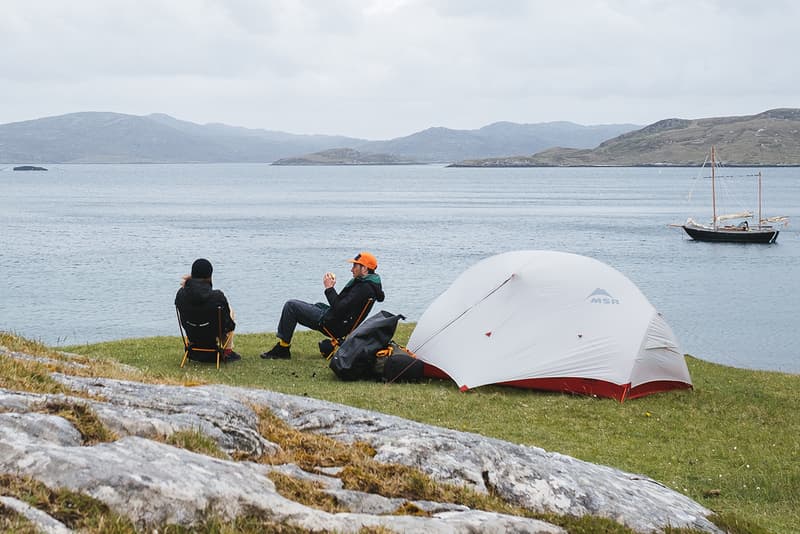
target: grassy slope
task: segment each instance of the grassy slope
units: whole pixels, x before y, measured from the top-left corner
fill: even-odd
[[[244,359],[218,371],[212,366],[190,362],[184,370],[177,367],[183,350],[179,337],[168,337],[128,340],[66,348],[81,354],[115,359],[157,376],[186,383],[220,382],[319,398],[405,417],[413,420],[500,438],[512,442],[535,446],[652,477],[723,514],[733,513],[775,532],[792,532],[800,522],[800,418],[797,399],[800,376],[737,369],[688,358],[695,390],[656,395],[620,404],[611,400],[486,386],[461,394],[452,382],[431,380],[418,384],[344,383],[337,380],[316,351],[317,333],[305,332],[296,336],[291,361],[264,361],[257,356],[276,342],[273,334],[250,334],[237,337],[237,349]],[[411,325],[401,325],[396,338],[401,343],[410,335]]]

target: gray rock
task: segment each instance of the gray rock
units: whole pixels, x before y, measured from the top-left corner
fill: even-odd
[[[0,504],[1,504],[13,510],[23,516],[35,526],[40,533],[45,534],[67,534],[73,532],[62,523],[47,514],[24,502],[14,498],[0,496]]]
[[[464,484],[480,492],[492,491],[511,503],[536,511],[580,516],[588,514],[613,519],[641,533],[662,530],[667,526],[693,528],[713,532],[720,532],[707,518],[712,512],[691,499],[647,477],[581,461],[565,455],[547,452],[540,448],[517,445],[475,434],[434,427],[383,414],[313,399],[257,390],[249,390],[219,386],[207,387],[225,390],[247,402],[267,406],[294,428],[322,433],[343,441],[367,441],[377,450],[376,460],[416,467],[441,482]]]
[[[264,439],[257,431],[257,418],[253,410],[237,400],[223,393],[205,388],[157,385],[95,378],[91,379],[55,374],[53,376],[75,390],[108,399],[108,402],[88,401],[99,417],[107,426],[121,436],[134,435],[151,438],[164,437],[181,430],[198,430],[216,441],[223,450],[229,453],[234,451],[256,456],[277,450],[277,446]]]
[[[62,446],[80,446],[82,442],[82,436],[71,423],[60,417],[37,413],[0,413],[0,453],[9,443],[17,443],[23,445],[27,443],[47,442]]]
[[[0,435],[4,445],[0,470],[36,479],[51,487],[62,487],[86,494],[103,502],[117,512],[128,516],[142,529],[169,523],[188,526],[198,522],[206,511],[230,519],[252,507],[269,511],[277,522],[289,523],[311,530],[333,530],[343,532],[355,532],[363,526],[380,526],[396,528],[398,522],[411,532],[456,532],[471,528],[500,532],[507,527],[519,532],[561,532],[545,523],[507,516],[472,512],[433,518],[375,516],[355,513],[330,514],[299,504],[280,496],[267,476],[270,468],[260,464],[219,460],[139,437],[126,437],[112,443],[105,443],[89,447],[65,446],[27,434],[18,439],[10,440],[8,432]],[[33,425],[22,425],[17,428],[29,428]]]
[[[257,456],[278,447],[258,435],[258,420],[250,406],[266,406],[294,428],[324,434],[346,442],[367,441],[377,450],[376,461],[414,466],[438,481],[466,485],[478,491],[496,493],[506,500],[534,511],[576,515],[589,514],[614,519],[639,532],[661,531],[667,526],[694,528],[710,532],[722,532],[706,519],[712,511],[651,479],[536,448],[516,445],[492,438],[430,426],[387,415],[303,397],[218,385],[194,387],[158,385],[100,378],[88,378],[53,373],[53,377],[71,389],[90,396],[41,395],[0,390],[0,420],[0,473],[29,476],[52,487],[63,487],[95,497],[144,528],[166,524],[193,525],[208,511],[230,519],[250,508],[268,511],[275,519],[310,530],[355,531],[364,526],[384,526],[398,532],[561,532],[560,528],[536,520],[474,510],[446,503],[412,502],[434,517],[380,515],[396,511],[405,501],[343,489],[335,468],[309,473],[294,465],[270,466],[250,462],[215,459],[152,440],[189,428],[211,436],[225,452]],[[34,412],[51,400],[87,403],[120,438],[113,442],[81,447],[81,435],[63,418]],[[331,514],[283,498],[267,476],[273,469],[294,477],[318,481],[351,512]]]

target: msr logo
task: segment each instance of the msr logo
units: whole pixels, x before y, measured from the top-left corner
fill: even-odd
[[[592,304],[620,304],[619,300],[615,298],[605,290],[600,288],[596,288],[586,299]]]

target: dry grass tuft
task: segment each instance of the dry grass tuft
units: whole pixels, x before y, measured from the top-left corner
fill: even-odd
[[[431,517],[432,514],[423,510],[411,502],[405,501],[395,512],[396,515],[405,515],[425,517]]]
[[[51,377],[51,370],[45,363],[0,356],[0,387],[12,390],[48,394],[67,394],[72,392]]]
[[[86,404],[63,401],[49,401],[39,410],[43,413],[47,413],[61,417],[69,421],[81,434],[84,445],[92,445],[103,442],[112,442],[119,438],[103,424],[91,408]]]
[[[280,446],[283,452],[276,455],[263,457],[260,461],[273,465],[287,463],[293,463],[308,471],[312,471],[320,467],[335,467],[347,464],[362,456],[374,457],[375,451],[369,444],[362,442],[356,442],[352,444],[344,444],[326,436],[301,432],[292,428],[266,408],[252,406],[259,418],[259,431],[264,437]]]
[[[322,484],[314,481],[304,480],[275,471],[268,475],[275,485],[278,492],[287,499],[318,509],[331,513],[348,512],[349,510],[338,502],[335,497],[325,492]]]
[[[72,529],[87,533],[134,534],[136,530],[128,518],[118,515],[102,502],[83,494],[64,489],[53,490],[41,483],[31,479],[9,475],[0,475],[0,485],[3,489],[3,494],[16,498],[48,514]]]
[[[122,364],[111,358],[99,358],[54,350],[36,341],[29,340],[7,332],[0,331],[0,346],[14,352],[19,352],[31,356],[40,357],[41,361],[0,356],[0,386],[8,389],[38,393],[60,393],[85,397],[90,397],[82,392],[74,391],[54,380],[50,375],[54,372],[72,376],[97,377],[152,383],[190,386],[207,384],[209,382],[195,379],[188,380],[147,372],[132,366]]]
[[[0,503],[0,532],[20,534],[38,534],[40,530],[26,518],[12,509]]]
[[[13,351],[22,352],[29,355],[40,356],[51,358],[57,358],[61,356],[59,352],[37,341],[31,340],[8,332],[0,331],[0,346],[5,347]]]
[[[361,442],[346,444],[325,436],[298,431],[292,428],[266,408],[253,406],[259,417],[259,430],[263,436],[280,446],[282,451],[275,455],[262,457],[260,461],[273,465],[285,463],[293,463],[308,471],[313,471],[319,467],[342,467],[338,476],[346,489],[381,495],[388,498],[402,498],[408,501],[426,500],[437,502],[457,504],[480,510],[543,520],[563,527],[569,532],[575,534],[603,533],[610,534],[632,534],[631,530],[612,520],[590,516],[576,517],[534,512],[507,502],[495,495],[480,493],[469,487],[438,482],[419,470],[408,466],[381,463],[374,460],[376,451],[369,444]],[[293,493],[283,495],[299,502],[313,502],[318,489],[297,485],[292,487]],[[428,515],[414,504],[407,502],[394,513],[400,515]]]

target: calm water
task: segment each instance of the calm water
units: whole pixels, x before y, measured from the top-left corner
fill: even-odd
[[[615,267],[634,281],[673,327],[685,351],[704,359],[741,367],[800,372],[797,344],[797,283],[800,272],[800,232],[792,224],[783,230],[775,246],[700,243],[689,240],[680,229],[668,228],[669,223],[710,217],[709,184],[696,169],[451,169],[438,166],[366,167],[274,167],[262,164],[216,165],[52,165],[47,173],[0,171],[0,276],[0,328],[52,344],[73,344],[131,337],[179,334],[172,304],[179,280],[196,257],[208,257],[215,266],[215,286],[224,290],[237,312],[240,332],[274,331],[284,299],[323,300],[321,274],[333,269],[341,282],[349,278],[347,259],[361,249],[376,253],[388,298],[381,308],[418,320],[427,305],[462,271],[485,256],[516,249],[552,249],[592,256]],[[800,169],[766,169],[765,204],[771,214],[787,215],[800,225]]]

